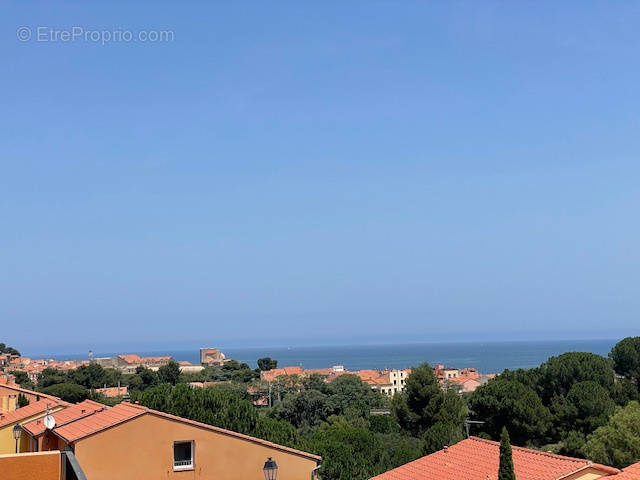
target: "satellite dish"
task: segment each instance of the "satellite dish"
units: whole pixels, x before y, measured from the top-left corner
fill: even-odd
[[[52,429],[56,426],[56,422],[53,416],[49,415],[46,415],[44,419],[44,424],[46,428],[50,430]]]

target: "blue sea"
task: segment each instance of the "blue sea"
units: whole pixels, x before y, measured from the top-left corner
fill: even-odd
[[[255,368],[257,358],[268,356],[277,360],[279,366],[301,366],[305,368],[319,368],[341,365],[350,370],[369,369],[404,368],[415,366],[425,361],[432,364],[440,363],[454,368],[473,367],[484,373],[499,373],[506,369],[531,368],[539,365],[550,357],[571,351],[586,351],[606,356],[618,339],[601,340],[524,341],[510,342],[444,343],[426,343],[404,344],[338,346],[237,348],[226,348],[219,346],[228,358],[247,363]],[[195,348],[191,350],[177,350],[109,352],[94,352],[95,357],[116,355],[120,353],[136,353],[147,356],[170,355],[178,361],[184,360],[199,364],[199,350]],[[57,359],[82,359],[87,358],[86,354],[53,355]]]

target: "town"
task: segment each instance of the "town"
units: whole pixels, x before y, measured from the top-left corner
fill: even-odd
[[[214,470],[224,478],[254,478],[260,469],[267,480],[305,478],[328,480],[365,477],[380,480],[460,480],[459,473],[473,458],[473,480],[491,478],[504,455],[509,455],[521,480],[591,480],[606,477],[615,480],[630,480],[640,468],[632,448],[624,459],[607,454],[609,448],[629,448],[609,444],[607,428],[627,428],[634,439],[640,422],[636,373],[624,369],[629,362],[640,362],[640,337],[622,339],[611,351],[612,363],[598,355],[572,351],[549,359],[537,369],[486,375],[470,367],[460,369],[424,363],[407,369],[349,371],[341,365],[316,370],[293,366],[278,367],[278,361],[266,356],[257,360],[257,369],[228,358],[217,348],[200,348],[200,365],[176,361],[170,356],[147,357],[133,354],[73,361],[30,359],[0,342],[0,469],[29,479],[64,480],[135,478],[140,475],[178,477],[179,472],[194,471],[204,479]],[[557,398],[564,391],[561,407],[546,408],[542,398]],[[343,447],[354,448],[346,457],[335,453]],[[581,433],[583,442],[576,448],[573,437]],[[538,382],[539,396],[528,386]],[[371,446],[362,450],[362,435]],[[548,441],[554,434],[560,440],[554,444]],[[211,451],[228,453],[208,456]]]

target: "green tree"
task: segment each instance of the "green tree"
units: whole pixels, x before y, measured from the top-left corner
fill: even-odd
[[[333,415],[344,415],[348,410],[359,417],[368,417],[371,408],[383,406],[384,401],[383,396],[378,392],[373,391],[369,385],[364,382],[356,375],[347,374],[342,375],[330,382],[323,384],[322,391],[328,398],[328,405]]]
[[[554,397],[562,397],[566,396],[574,384],[585,381],[592,381],[598,383],[610,393],[613,389],[615,375],[612,362],[602,356],[586,352],[569,352],[549,359],[539,367],[540,373],[539,386],[542,399],[548,404],[553,401]]]
[[[51,395],[58,397],[67,402],[76,403],[80,402],[88,398],[89,392],[87,389],[80,385],[73,383],[57,383],[42,389],[42,392]]]
[[[474,413],[475,418],[485,422],[481,429],[495,439],[499,439],[503,427],[507,427],[515,443],[523,445],[530,442],[539,443],[543,442],[551,425],[551,414],[535,391],[519,382],[496,377],[474,391],[470,398],[469,403],[470,408]]]
[[[264,357],[257,360],[258,369],[261,371],[268,371],[277,368],[278,361],[276,360],[271,359],[271,357]]]
[[[322,425],[313,432],[306,448],[310,451],[317,453],[323,457],[319,474],[323,480],[366,480],[380,473],[385,470],[384,460],[385,452],[382,442],[374,433],[364,428],[353,426],[343,419],[338,417],[332,417],[331,421]]]
[[[512,452],[509,435],[507,429],[503,427],[501,435],[499,465],[498,480],[516,480]]]
[[[38,376],[38,388],[45,388],[56,384],[60,384],[68,382],[68,378],[66,374],[61,371],[55,369],[49,368],[45,368]]]
[[[17,407],[20,408],[29,405],[30,402],[29,401],[27,397],[21,393],[18,396],[17,403]]]
[[[176,385],[180,377],[180,368],[178,363],[172,360],[165,365],[161,366],[158,370],[158,376],[160,383],[168,383],[172,385]]]
[[[3,343],[0,343],[0,354],[3,353],[13,355],[20,356],[20,352],[16,349],[12,347],[7,346]]]
[[[637,387],[640,386],[640,337],[627,337],[616,344],[611,351],[609,355],[613,362],[615,370],[617,373],[633,381]]]
[[[278,404],[270,413],[270,417],[281,420],[285,420],[293,425],[294,427],[299,428],[304,425],[312,427],[319,424],[327,419],[332,413],[328,398],[325,394],[315,390],[307,390],[301,392],[288,394],[283,401]]]
[[[428,429],[436,423],[436,415],[440,410],[443,400],[443,391],[430,365],[424,363],[412,370],[406,381],[405,391],[395,395],[392,401],[392,408],[399,424],[405,429],[415,435],[419,435]]]
[[[446,446],[453,445],[464,439],[464,434],[461,426],[441,421],[436,423],[425,431],[422,437],[422,455],[427,455],[440,450]]]
[[[566,432],[574,430],[581,432],[586,435],[592,432],[597,428],[606,424],[610,416],[614,413],[615,405],[608,392],[599,384],[593,381],[587,381],[574,384],[568,394],[564,403],[561,408],[561,418]]]
[[[595,462],[601,463],[619,468],[623,468],[637,461],[640,457],[640,406],[638,402],[633,401],[612,416],[607,424],[597,429],[588,439],[583,449],[585,456]]]
[[[29,378],[28,374],[23,371],[10,371],[9,374],[13,375],[17,384],[22,388],[30,390],[33,390],[35,387],[33,383]]]

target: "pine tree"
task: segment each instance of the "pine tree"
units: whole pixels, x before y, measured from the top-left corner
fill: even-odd
[[[506,428],[503,426],[500,445],[500,459],[498,476],[498,480],[516,480],[513,463],[512,450],[508,433]]]

